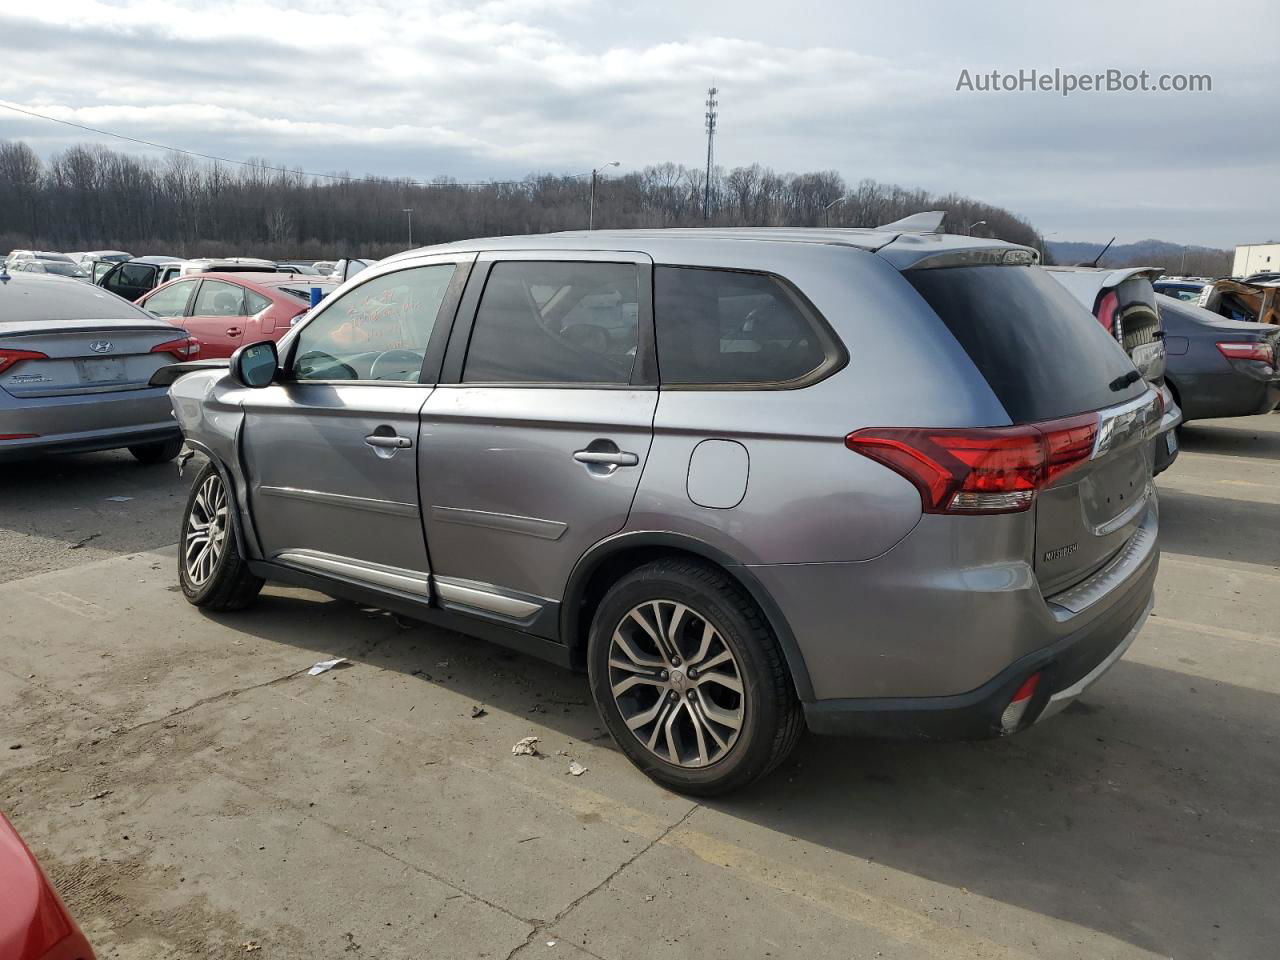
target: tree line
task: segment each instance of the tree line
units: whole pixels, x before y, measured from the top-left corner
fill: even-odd
[[[0,141],[0,253],[15,247],[58,250],[123,249],[138,255],[214,256],[253,255],[275,258],[383,257],[407,248],[410,216],[414,247],[472,237],[585,229],[591,177],[532,174],[519,181],[464,184],[443,177],[424,184],[393,178],[325,179],[255,161],[240,167],[173,154],[158,158],[121,152],[96,144],[75,145],[44,161],[23,141]],[[852,187],[838,172],[781,173],[756,164],[712,171],[709,216],[703,216],[704,170],[665,162],[596,182],[595,221],[596,228],[765,225],[772,226],[876,226],[922,210],[947,209],[946,232],[961,233],[982,220],[973,233],[1043,248],[1043,240],[1031,224],[1007,210],[954,194],[941,195],[865,179]]]

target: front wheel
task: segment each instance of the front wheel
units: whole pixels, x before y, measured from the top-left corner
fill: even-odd
[[[246,559],[241,555],[234,530],[231,501],[221,475],[213,463],[207,463],[195,479],[183,516],[179,558],[179,580],[184,597],[193,605],[219,611],[238,610],[252,603],[264,585],[264,581],[250,572]]]
[[[690,559],[676,558],[648,563],[619,580],[600,602],[590,631],[588,656],[591,686],[596,705],[618,745],[639,768],[657,782],[684,793],[709,797],[738,789],[762,777],[784,761],[803,732],[803,718],[779,644],[759,608],[737,583],[713,565]]]

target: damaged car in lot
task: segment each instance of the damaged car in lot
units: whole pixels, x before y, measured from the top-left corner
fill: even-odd
[[[1186,420],[1246,416],[1272,412],[1280,402],[1280,326],[1231,320],[1187,302],[1161,295],[1157,298],[1166,335],[1167,358],[1166,381],[1173,392]]]
[[[51,275],[26,273],[5,274],[0,267],[0,461],[42,455],[126,448],[142,463],[159,463],[177,456],[182,438],[165,392],[148,384],[150,377],[163,366],[198,356],[198,345],[186,332],[99,288],[76,280]]]
[[[1165,382],[1166,350],[1153,281],[1159,277],[1159,269],[1139,267],[1112,268],[1084,266],[1074,267],[1047,267],[1051,276],[1065,287],[1125,349],[1139,372],[1161,394],[1164,410],[1153,448],[1154,469],[1157,475],[1170,466],[1179,454],[1177,428],[1182,423],[1182,414],[1174,397]]]
[[[598,710],[623,752],[651,778],[676,790],[708,796],[744,786],[781,764],[806,726],[816,733],[934,739],[990,738],[1020,731],[1068,705],[1121,657],[1151,612],[1159,546],[1151,451],[1164,406],[1114,339],[1019,245],[919,232],[897,224],[870,230],[713,229],[598,232],[470,241],[409,252],[378,263],[320,305],[280,340],[245,345],[230,358],[162,369],[188,445],[209,458],[194,481],[182,521],[177,580],[189,603],[215,611],[248,607],[268,580],[303,585],[509,645],[586,672]]]

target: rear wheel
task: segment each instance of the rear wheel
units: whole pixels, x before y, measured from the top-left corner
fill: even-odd
[[[126,449],[141,463],[147,465],[159,464],[173,460],[181,450],[183,442],[180,438],[174,440],[131,446]]]
[[[684,793],[709,796],[736,790],[767,774],[787,757],[803,731],[803,719],[779,645],[758,607],[737,583],[716,567],[694,560],[675,558],[649,563],[618,581],[601,601],[592,625],[588,652],[591,686],[598,709],[619,746],[640,769],[657,782]]]
[[[179,559],[180,586],[186,599],[194,605],[220,611],[240,609],[252,603],[265,582],[250,572],[247,562],[240,553],[233,524],[230,499],[221,475],[213,463],[208,463],[195,479],[184,513]]]

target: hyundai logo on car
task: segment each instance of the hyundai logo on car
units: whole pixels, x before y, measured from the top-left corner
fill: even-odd
[[[113,344],[108,340],[93,340],[89,345],[90,349],[98,353],[105,353],[110,352],[113,348]]]

